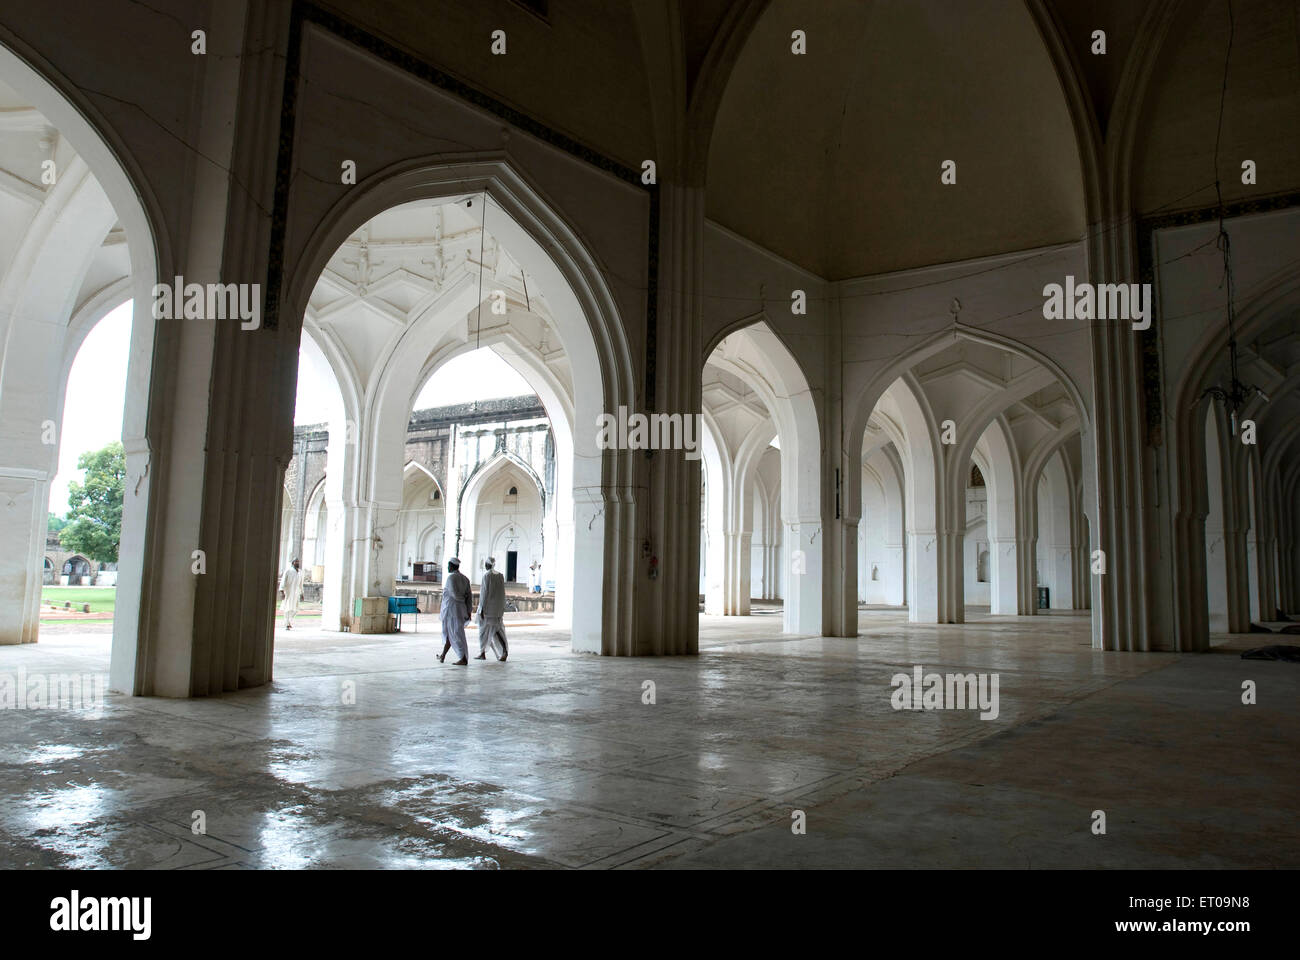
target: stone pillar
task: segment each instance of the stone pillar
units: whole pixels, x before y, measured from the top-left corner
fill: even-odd
[[[806,517],[787,522],[788,545],[785,558],[786,588],[784,603],[784,632],[816,636],[821,635],[823,626],[818,604],[822,596],[823,556],[821,540],[822,532],[822,521],[820,517]]]
[[[821,505],[825,530],[822,635],[844,637],[858,637],[858,524],[860,516],[862,469],[860,438],[856,448],[846,453],[843,447],[844,421],[843,359],[844,353],[843,331],[838,299],[828,300],[822,324],[826,332],[823,355],[827,389],[819,414],[824,423],[821,465]],[[855,482],[859,489],[856,497],[850,497],[846,487]]]
[[[1300,612],[1300,538],[1296,532],[1296,512],[1294,506],[1288,501],[1284,501],[1280,522],[1281,532],[1279,547],[1279,575],[1281,594],[1279,600],[1284,612],[1290,615]]]
[[[1256,581],[1258,585],[1259,605],[1261,620],[1274,620],[1279,607],[1276,560],[1277,554],[1277,538],[1271,533],[1272,527],[1271,521],[1268,527],[1261,525],[1256,539],[1257,551],[1257,568]]]
[[[0,474],[0,498],[6,507],[0,511],[0,541],[7,545],[0,560],[0,625],[0,644],[34,643],[38,639],[39,609],[43,576],[43,558],[48,519],[47,515],[50,481],[48,477],[24,477],[7,464]]]
[[[990,612],[999,615],[1020,615],[1019,560],[1021,549],[1015,536],[990,537],[989,544]]]
[[[763,546],[763,578],[764,588],[763,599],[770,600],[780,599],[782,595],[781,566],[781,544],[777,542],[769,542]]]
[[[749,530],[728,531],[724,535],[726,569],[724,573],[724,583],[723,614],[733,616],[745,616],[750,614],[751,534]]]
[[[706,488],[706,504],[703,527],[705,561],[704,565],[705,599],[704,613],[711,616],[721,616],[727,613],[726,592],[727,575],[729,568],[725,520],[728,502],[727,489],[730,477],[718,476],[715,480],[711,471]]]
[[[1073,553],[1072,574],[1072,592],[1073,608],[1077,610],[1087,609],[1086,585],[1089,571],[1088,528],[1086,518],[1079,512],[1077,498],[1072,497],[1071,512]]]
[[[238,319],[216,322],[212,339],[207,418],[206,456],[196,459],[192,487],[201,506],[197,541],[208,554],[207,573],[195,579],[193,634],[164,641],[188,649],[189,656],[168,656],[158,674],[157,693],[198,696],[267,683],[272,677],[273,636],[283,475],[292,453],[294,397],[302,317],[267,313],[257,329],[242,329]],[[215,19],[208,36],[213,85],[220,83],[203,115],[214,139],[229,138],[232,146],[224,152],[214,147],[200,151],[209,159],[229,155],[232,162],[200,165],[196,178],[220,184],[220,198],[210,197],[192,232],[195,239],[224,239],[224,248],[206,270],[191,270],[187,280],[263,285],[268,274],[268,257],[275,179],[284,47],[287,43],[288,11],[277,4],[252,2],[219,8],[226,19],[219,31]],[[238,49],[248,39],[242,59],[211,53],[228,31]]]
[[[636,587],[635,637],[624,637],[613,652],[644,654],[693,654],[698,652],[701,459],[688,459],[683,451],[661,449],[648,458],[638,455],[627,460],[628,478],[644,484],[633,500],[630,488],[623,556],[608,557],[607,562],[626,563]],[[646,345],[653,371],[645,386],[652,384],[653,398],[636,385],[646,412],[701,414],[702,406],[703,345],[700,299],[705,196],[701,185],[677,180],[676,163],[670,156],[661,158],[657,203],[659,212],[659,283],[655,295],[656,326],[654,343]],[[707,575],[713,580],[714,554],[711,540]],[[643,556],[643,544],[657,563]]]
[[[908,532],[906,552],[908,557],[907,576],[909,587],[909,621],[920,623],[940,623],[940,583],[943,551],[939,544],[939,533],[933,529],[918,529]]]
[[[1050,605],[1052,609],[1074,609],[1073,588],[1073,557],[1074,553],[1068,514],[1054,503],[1053,508],[1053,526],[1050,539],[1051,589]]]
[[[571,516],[567,520],[557,521],[554,551],[554,563],[549,569],[556,571],[552,576],[556,582],[554,622],[561,625],[571,625],[577,607],[574,594],[581,586],[582,580],[575,581],[573,577],[560,577],[558,571],[569,571],[574,569],[575,525]]]
[[[316,530],[317,541],[324,541],[322,597],[322,629],[334,631],[341,629],[343,618],[351,615],[353,607],[354,545],[359,529],[356,493],[360,440],[355,423],[337,415],[329,421],[323,498],[326,516],[325,528]],[[304,569],[314,561],[303,558]]]
[[[939,576],[939,623],[964,623],[964,615],[966,499],[964,480],[961,476],[953,476],[946,463],[942,488],[947,494],[946,508],[942,516],[939,543],[941,549]]]

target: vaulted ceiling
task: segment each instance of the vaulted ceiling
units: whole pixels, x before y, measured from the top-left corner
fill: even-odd
[[[1213,206],[1216,202],[1214,184],[1217,172],[1226,202],[1300,190],[1300,6],[1292,0],[1233,0],[1231,26],[1227,0],[1183,0],[1161,49],[1144,103],[1134,161],[1134,200],[1139,212],[1148,213]],[[1242,161],[1256,162],[1256,184],[1242,184]],[[1223,122],[1220,136],[1218,110],[1223,99]],[[1228,61],[1229,33],[1232,37],[1231,57]],[[1215,164],[1216,142],[1219,148],[1219,164]],[[1224,96],[1225,61],[1228,87]]]
[[[481,306],[458,318],[453,339],[481,329],[483,340],[489,343],[507,327],[513,348],[530,350],[563,383],[571,383],[568,360],[550,317],[545,291],[498,242],[491,232],[492,210],[487,212],[488,230],[482,230],[483,207],[481,195],[452,201],[411,203],[389,209],[363,225],[332,255],[311,294],[307,315],[312,334],[327,342],[335,355],[345,355],[363,390],[378,373],[376,366],[397,338],[427,310],[436,309],[441,296],[465,281],[477,288],[470,291]],[[431,354],[445,343],[418,345]],[[494,302],[505,307],[505,314],[493,313]]]
[[[835,280],[1079,239],[1084,231],[1084,205],[1076,144],[1062,92],[1044,45],[1022,0],[975,0],[938,4],[893,0],[815,3],[773,0],[756,25],[731,73],[712,136],[707,183],[707,214],[713,220],[827,279]],[[807,34],[807,54],[792,54],[791,33],[798,28]],[[944,160],[957,163],[955,186],[939,182]]]
[[[100,189],[72,144],[42,115],[9,87],[0,82],[0,277],[12,290],[26,278],[9,274],[25,245],[38,245],[44,242],[51,224],[65,212],[74,190],[82,179],[95,190]],[[81,275],[68,277],[68,282],[78,288],[71,305],[73,314],[92,299],[123,284],[130,273],[130,257],[125,235],[119,222],[105,232],[86,237],[88,243],[99,245]],[[50,318],[66,323],[70,317]],[[125,299],[125,287],[120,296]]]

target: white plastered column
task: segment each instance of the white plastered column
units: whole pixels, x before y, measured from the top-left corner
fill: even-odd
[[[311,366],[318,382],[333,382],[339,392],[330,397],[327,428],[329,434],[323,495],[326,509],[326,529],[317,531],[317,538],[324,541],[324,581],[322,587],[322,629],[340,630],[341,618],[350,614],[354,592],[353,543],[360,520],[355,495],[359,453],[363,448],[356,411],[359,403],[358,391],[339,352],[325,335],[306,322],[301,340],[300,362]]]
[[[727,615],[745,616],[750,614],[753,526],[756,477],[759,464],[775,433],[774,427],[758,427],[747,436],[735,458],[732,475],[729,522],[726,534],[726,552],[728,568],[725,574],[724,611]]]
[[[1001,615],[1015,615],[1022,612],[1019,607],[1019,576],[1018,555],[1020,548],[1017,535],[1017,492],[1020,486],[1017,462],[1004,418],[1000,417],[986,428],[980,440],[986,452],[985,480],[988,493],[988,531],[990,546],[990,613]]]
[[[725,531],[725,522],[728,515],[732,472],[730,459],[716,426],[707,412],[702,417],[701,449],[705,475],[705,499],[703,533],[705,539],[704,556],[704,612],[709,615],[723,615],[725,611],[725,593],[727,558]]]
[[[904,499],[906,510],[906,580],[908,588],[908,617],[910,622],[938,623],[941,615],[941,579],[948,575],[947,547],[942,541],[949,531],[941,529],[941,494],[944,489],[944,464],[938,454],[938,433],[933,417],[921,401],[922,393],[914,378],[906,373],[885,390],[899,416],[905,449],[899,452],[904,457],[906,489]]]
[[[1210,633],[1226,633],[1229,628],[1228,576],[1224,492],[1222,477],[1222,455],[1217,421],[1211,409],[1205,419],[1205,458],[1207,511],[1204,522],[1205,529],[1204,546],[1206,558],[1206,600],[1208,609],[1209,629]]]
[[[1073,590],[1073,544],[1071,538],[1070,505],[1073,485],[1062,455],[1059,451],[1048,460],[1042,474],[1046,482],[1047,511],[1039,510],[1039,550],[1044,562],[1044,572],[1049,590],[1049,605],[1051,609],[1072,609],[1074,605]]]

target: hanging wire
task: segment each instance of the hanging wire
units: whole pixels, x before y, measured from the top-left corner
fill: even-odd
[[[1227,320],[1230,378],[1227,387],[1217,385],[1207,388],[1201,397],[1211,396],[1223,405],[1229,419],[1231,436],[1237,434],[1239,410],[1258,394],[1267,403],[1268,396],[1258,386],[1242,383],[1239,374],[1239,358],[1235,324],[1235,282],[1232,266],[1230,237],[1225,228],[1225,216],[1220,168],[1220,154],[1223,120],[1225,112],[1230,60],[1235,33],[1235,22],[1232,0],[1227,0],[1229,24],[1228,42],[1225,58],[1214,153],[1215,185],[1218,208],[1218,231],[1216,243],[1223,256],[1223,272],[1219,287],[1225,288]]]
[[[481,311],[483,280],[485,265],[484,259],[486,224],[487,195],[485,190],[483,196],[480,238],[480,252],[478,294],[476,308],[476,350],[481,347]]]

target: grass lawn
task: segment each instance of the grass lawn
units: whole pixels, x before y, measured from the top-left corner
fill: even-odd
[[[65,602],[70,602],[79,610],[82,603],[90,603],[92,613],[106,612],[111,614],[115,608],[115,587],[93,587],[79,586],[75,587],[45,586],[42,589],[42,603],[55,603],[61,606]]]

